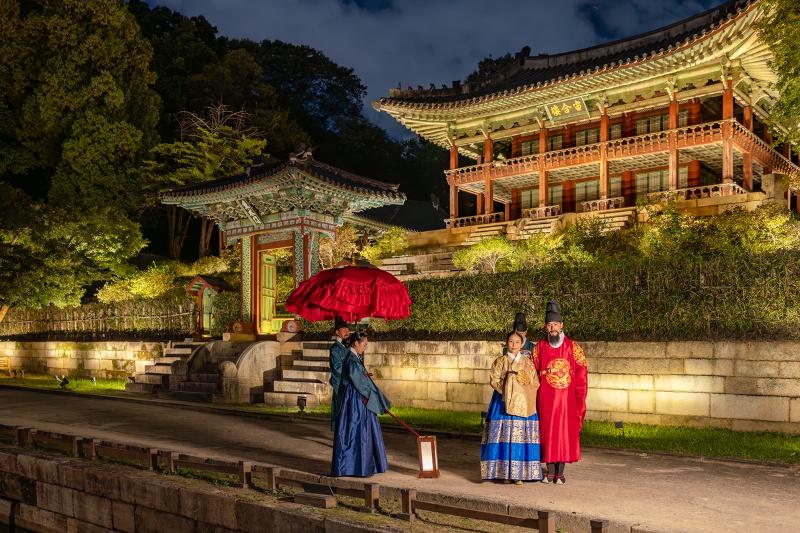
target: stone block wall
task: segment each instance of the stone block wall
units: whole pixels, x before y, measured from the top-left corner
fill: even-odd
[[[769,430],[800,433],[800,342],[582,342],[589,366],[588,418],[598,420],[619,420],[652,424],[725,427],[735,430]],[[371,342],[366,357],[366,362],[380,387],[396,405],[426,408],[475,411],[486,410],[492,391],[488,384],[488,370],[503,348],[500,342],[465,341],[433,342],[414,341],[407,342]]]
[[[145,371],[145,366],[154,364],[154,360],[162,356],[166,344],[159,342],[98,341],[94,342],[65,342],[59,341],[37,342],[25,342],[3,341],[0,345],[0,357],[8,357],[12,369],[23,370],[27,373],[34,374],[66,375],[72,377],[125,378]]]
[[[96,533],[105,532],[217,532],[221,533],[277,531],[286,532],[331,532],[350,531],[364,533],[386,530],[314,511],[294,503],[282,502],[254,491],[213,486],[204,482],[137,470],[127,467],[50,456],[7,448],[0,450],[0,531],[10,525],[9,531],[76,532]]]

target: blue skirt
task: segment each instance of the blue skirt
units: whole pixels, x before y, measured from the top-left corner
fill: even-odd
[[[495,391],[489,404],[480,451],[481,479],[536,481],[542,478],[540,459],[539,430],[538,414],[526,418],[505,414],[505,407],[502,395]]]
[[[335,423],[335,432],[331,472],[333,476],[345,476],[368,477],[376,473],[385,472],[388,468],[386,454],[380,426],[376,414],[368,410],[362,401],[362,397],[351,383],[341,385],[343,389],[337,403],[338,412]]]

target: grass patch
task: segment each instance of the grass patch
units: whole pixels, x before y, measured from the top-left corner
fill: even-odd
[[[696,456],[724,457],[793,464],[800,463],[800,435],[796,435],[773,432],[735,432],[728,429],[679,427],[675,426],[657,426],[641,424],[624,424],[624,434],[610,422],[586,421],[582,431],[581,440],[583,444],[606,447],[668,452]]]
[[[102,379],[98,378],[94,384],[90,378],[75,378],[69,380],[66,390],[85,393],[91,393],[95,392],[99,393],[125,391],[125,379]],[[4,384],[31,388],[56,390],[60,388],[60,384],[53,376],[47,375],[28,375],[24,378],[0,377],[0,384]]]

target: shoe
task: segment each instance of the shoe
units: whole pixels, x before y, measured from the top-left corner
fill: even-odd
[[[515,483],[513,484],[518,485],[523,485],[523,482],[521,480],[517,480],[513,482]]]
[[[512,481],[508,479],[504,479],[503,481],[502,479],[503,484],[510,484],[511,482]]]
[[[562,475],[556,477],[555,484],[562,485],[566,483],[565,477]]]
[[[542,483],[544,483],[549,484],[554,482],[555,478],[555,475],[547,474],[544,478],[543,476]]]

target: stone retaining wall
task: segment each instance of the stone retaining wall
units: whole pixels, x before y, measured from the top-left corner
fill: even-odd
[[[285,532],[376,532],[382,529],[315,512],[306,507],[268,497],[261,493],[224,487],[216,488],[203,482],[136,470],[125,467],[52,457],[34,452],[19,452],[12,449],[0,449],[0,525],[11,525],[10,530],[99,533],[112,531],[130,533],[163,531],[176,533],[202,531],[223,533],[276,531]]]
[[[98,341],[94,342],[67,342],[59,341],[37,342],[25,342],[3,341],[0,345],[0,357],[9,357],[11,369],[21,369],[28,373],[35,374],[66,375],[74,377],[123,378],[145,372],[145,366],[154,364],[154,360],[162,356],[166,344],[159,342]]]
[[[619,420],[652,424],[712,426],[741,430],[769,430],[800,433],[800,342],[582,342],[589,366],[588,418],[598,420]],[[501,343],[474,341],[414,342],[374,342],[369,345],[366,362],[383,391],[396,405],[453,410],[486,410],[492,391],[488,384],[488,371],[492,362],[501,352]]]

